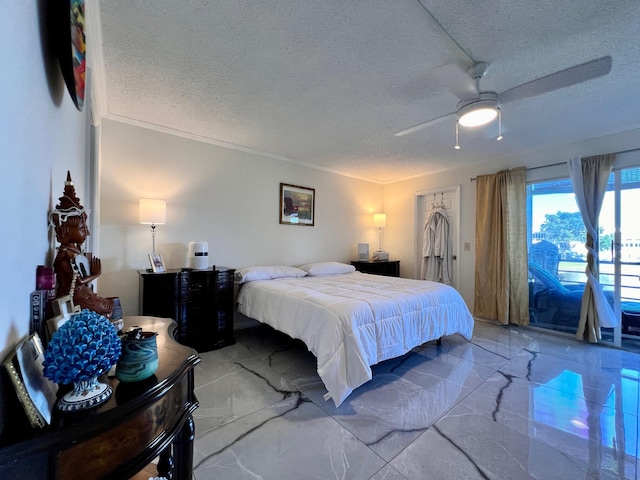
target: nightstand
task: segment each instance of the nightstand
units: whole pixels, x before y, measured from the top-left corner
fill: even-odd
[[[366,273],[387,276],[399,277],[399,266],[400,260],[396,261],[352,261],[351,263],[359,272]]]
[[[221,267],[205,270],[171,270],[162,273],[140,272],[140,315],[173,318],[178,325],[175,333],[177,341],[202,352],[220,348],[235,343],[234,335],[233,318],[234,270]]]

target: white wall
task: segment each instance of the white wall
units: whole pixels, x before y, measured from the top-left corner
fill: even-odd
[[[57,62],[49,52],[49,43],[43,30],[43,13],[39,8],[48,2],[0,1],[0,99],[0,207],[3,211],[0,238],[0,359],[4,359],[20,339],[29,333],[29,295],[35,288],[35,271],[38,264],[52,265],[54,253],[48,231],[48,213],[62,194],[67,170],[71,171],[78,195],[83,199],[86,172],[85,161],[85,115],[77,111],[66,90]],[[9,401],[14,394],[12,386],[2,381],[0,385],[0,437],[9,423],[8,419],[16,414]]]
[[[391,184],[384,186],[384,209],[387,214],[387,226],[385,230],[385,249],[389,250],[391,256],[401,261],[401,277],[415,278],[414,244],[415,224],[415,192],[455,185],[461,185],[460,218],[460,244],[457,249],[460,272],[458,288],[469,308],[473,309],[475,281],[475,249],[476,183],[469,180],[478,175],[495,173],[502,169],[524,166],[532,167],[565,162],[573,155],[586,156],[640,148],[640,129],[626,132],[567,146],[541,150],[519,158],[506,159],[487,164],[470,166],[446,172],[427,175]],[[528,180],[537,180],[569,176],[565,168],[558,167],[551,169],[543,169],[533,170],[527,173]],[[471,244],[471,251],[464,251],[463,246],[466,242]]]
[[[48,212],[57,202],[62,193],[67,170],[71,171],[79,197],[83,200],[86,170],[85,114],[76,109],[66,90],[57,62],[49,52],[50,45],[43,30],[43,12],[38,9],[48,2],[23,2],[11,0],[0,4],[0,88],[2,102],[0,109],[0,205],[2,209],[2,231],[0,238],[1,285],[0,290],[0,357],[3,358],[19,339],[29,332],[29,295],[35,288],[35,269],[38,264],[51,264],[54,252],[50,246],[47,222]]]
[[[244,152],[221,147],[118,122],[105,120],[102,125],[100,254],[103,270],[98,289],[101,296],[120,296],[125,315],[138,315],[138,270],[149,267],[147,256],[151,251],[150,226],[138,224],[138,199],[143,198],[159,198],[167,201],[167,225],[157,226],[156,251],[162,253],[169,268],[187,267],[188,241],[208,241],[210,264],[235,268],[261,264],[299,265],[306,262],[332,260],[346,262],[356,258],[356,243],[369,242],[373,248],[378,242],[377,229],[373,228],[372,214],[382,210],[383,186]],[[278,224],[280,182],[315,188],[315,227]]]
[[[636,130],[563,147],[541,150],[520,158],[508,159],[415,178],[382,186],[243,152],[224,148],[114,121],[104,121],[102,130],[100,254],[104,272],[99,281],[99,293],[104,296],[120,296],[126,315],[138,314],[138,270],[148,268],[147,254],[151,251],[150,228],[138,223],[138,198],[161,198],[167,200],[167,225],[157,227],[156,250],[163,254],[169,268],[186,267],[188,241],[205,240],[209,245],[210,263],[236,268],[254,264],[279,264],[296,265],[310,261],[331,260],[348,261],[356,257],[355,249],[358,242],[368,242],[372,252],[378,246],[377,230],[372,225],[372,213],[383,211],[387,213],[387,225],[384,230],[384,246],[392,258],[401,260],[401,276],[415,279],[415,192],[455,185],[461,185],[459,262],[460,272],[458,288],[469,307],[473,309],[475,254],[475,204],[476,184],[469,178],[507,168],[545,165],[565,161],[573,155],[585,156],[640,147],[640,131]],[[278,223],[278,198],[280,182],[316,188],[316,227],[285,226]],[[564,168],[531,171],[527,176],[539,179],[546,174],[555,177],[565,175]],[[470,252],[461,248],[470,242]]]

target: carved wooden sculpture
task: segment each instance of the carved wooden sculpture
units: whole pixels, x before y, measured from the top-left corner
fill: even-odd
[[[56,298],[68,295],[72,297],[74,305],[91,310],[111,319],[114,308],[114,298],[104,298],[97,295],[91,288],[90,283],[101,274],[101,261],[90,253],[83,252],[82,245],[90,233],[86,222],[87,214],[76,195],[70,172],[67,172],[67,179],[64,185],[64,194],[59,199],[59,203],[50,214],[50,226],[55,228],[56,238],[60,244],[54,263],[54,268],[57,279]]]

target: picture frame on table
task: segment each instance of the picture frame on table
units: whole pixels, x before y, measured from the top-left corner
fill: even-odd
[[[152,271],[155,273],[164,273],[166,270],[166,268],[163,256],[160,254],[149,254],[149,259]]]
[[[80,311],[80,307],[74,305],[72,297],[70,295],[66,295],[55,299],[52,303],[52,307],[55,314],[59,316],[68,317],[72,314]]]
[[[306,187],[288,184],[280,183],[280,196],[279,207],[280,205],[279,220],[280,224],[290,225],[315,226],[315,189]]]
[[[72,315],[81,311],[80,306],[75,306],[72,298],[69,294],[55,299],[52,303],[52,306],[55,316],[46,321],[45,341],[48,342],[55,331],[56,331],[69,320]]]
[[[32,427],[42,428],[51,423],[52,412],[56,401],[58,386],[44,376],[43,370],[44,350],[40,338],[37,333],[33,333],[19,342],[3,363],[14,387],[19,401],[23,408]]]

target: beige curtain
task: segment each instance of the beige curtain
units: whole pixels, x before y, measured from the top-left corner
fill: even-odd
[[[600,326],[611,327],[617,326],[618,322],[598,280],[598,253],[596,247],[598,218],[607,188],[609,178],[615,158],[615,153],[584,158],[575,157],[570,159],[568,164],[571,180],[583,222],[587,231],[586,241],[585,245],[587,249],[587,266],[585,270],[587,281],[582,299],[580,318],[576,335],[579,339],[595,343],[601,338]]]
[[[477,176],[476,213],[476,253],[474,315],[483,318],[495,320],[503,324],[529,325],[528,263],[527,250],[526,209],[526,168],[501,171],[493,175]]]

